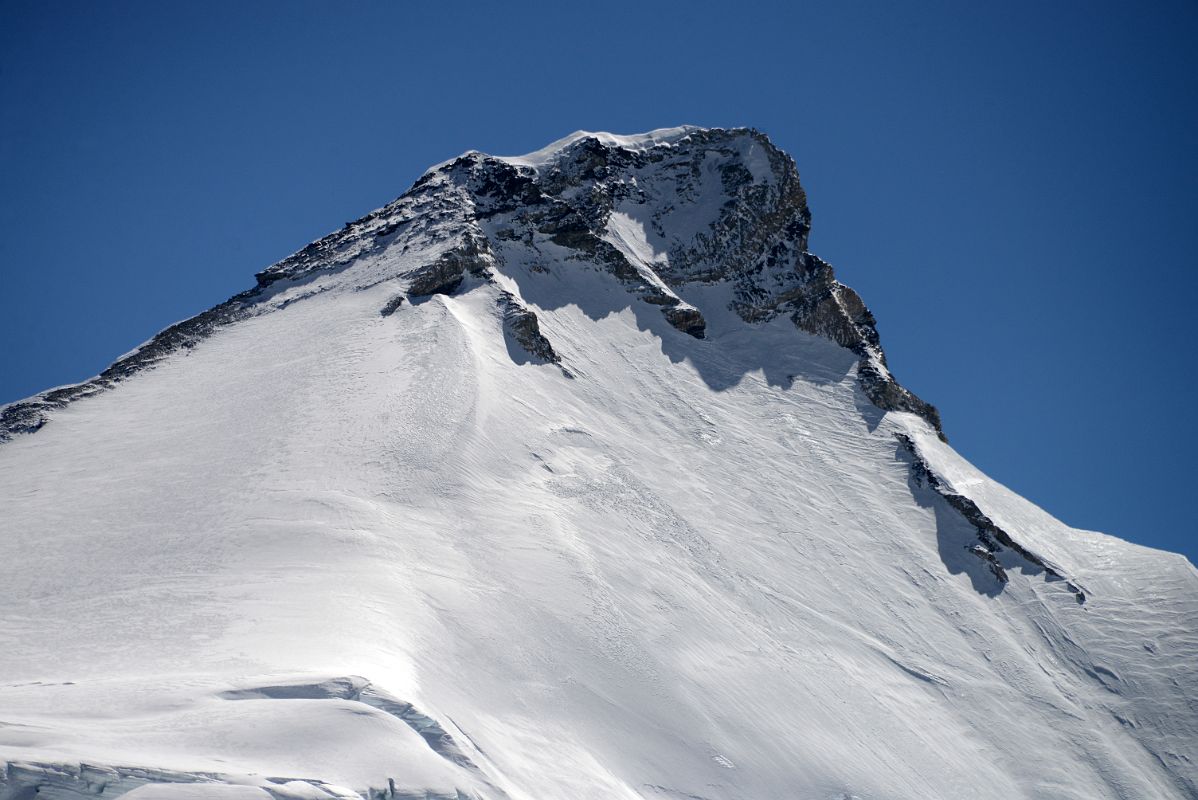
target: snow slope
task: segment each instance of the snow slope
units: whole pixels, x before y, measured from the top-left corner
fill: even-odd
[[[806,208],[788,159],[756,132],[681,128],[634,137],[578,134],[519,160],[471,154],[431,170],[404,198],[259,275],[259,286],[202,321],[164,333],[109,376],[68,397],[8,408],[11,440],[0,445],[0,783],[3,800],[130,792],[139,800],[255,800],[339,797],[618,798],[1183,798],[1198,796],[1198,573],[1184,558],[1065,526],[972,468],[938,436],[936,417],[887,374],[869,315],[806,249]]]

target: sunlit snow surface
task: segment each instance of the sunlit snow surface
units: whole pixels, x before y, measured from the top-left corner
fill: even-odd
[[[303,300],[232,325],[121,385],[61,410],[43,430],[0,446],[0,762],[8,761],[6,800],[104,791],[142,800],[262,800],[373,793],[401,797],[742,799],[793,798],[1193,798],[1198,777],[1198,574],[1183,558],[1067,527],[973,470],[916,417],[874,409],[855,384],[856,356],[781,319],[751,326],[729,312],[725,286],[690,287],[683,298],[705,314],[708,338],[698,341],[645,313],[611,274],[521,261],[510,255],[494,279],[380,314],[396,287],[343,280]],[[976,532],[936,494],[917,485],[895,432],[912,436],[935,473],[1085,588],[1084,605],[1058,581],[1015,569],[1004,586],[965,550]],[[501,286],[524,298],[570,372],[513,358],[495,304]],[[655,247],[629,212],[612,222],[612,242],[651,262]],[[388,250],[358,271],[417,267],[428,254]]]

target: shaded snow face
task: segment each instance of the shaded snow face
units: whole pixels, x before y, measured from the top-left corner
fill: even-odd
[[[1183,559],[1067,527],[987,478],[953,452],[889,377],[865,306],[805,249],[807,214],[793,165],[756,132],[674,129],[633,137],[579,134],[533,156],[506,160],[471,153],[432,170],[402,198],[260,274],[258,287],[159,336],[97,381],[24,407],[50,423],[0,445],[0,797],[10,800],[132,794],[140,800],[387,798],[626,798],[736,800],[775,798],[1188,798],[1196,793],[1198,575]]]

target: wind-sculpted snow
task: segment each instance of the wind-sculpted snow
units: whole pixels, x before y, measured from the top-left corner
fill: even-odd
[[[757,132],[680,128],[634,137],[578,134],[526,158],[466,155],[431,170],[404,197],[260,274],[257,288],[162,338],[65,398],[46,395],[15,407],[34,434],[11,436],[0,455],[0,799],[120,796],[141,800],[319,800],[327,798],[627,798],[737,800],[776,798],[1188,798],[1198,794],[1198,574],[1184,559],[1068,527],[978,473],[942,440],[933,412],[889,376],[870,312],[805,246],[810,217],[792,163]]]

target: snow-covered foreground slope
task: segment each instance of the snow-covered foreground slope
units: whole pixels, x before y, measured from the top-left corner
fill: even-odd
[[[0,795],[7,800],[132,792],[131,798],[259,800],[348,796],[514,798],[1184,798],[1198,794],[1198,573],[1183,558],[1067,527],[978,473],[940,440],[935,413],[889,378],[866,310],[805,248],[807,210],[789,161],[755,132],[674,129],[631,139],[577,136],[521,160],[469,155],[430,172],[408,196],[259,276],[260,287],[142,349],[107,378],[8,410],[0,473]]]

